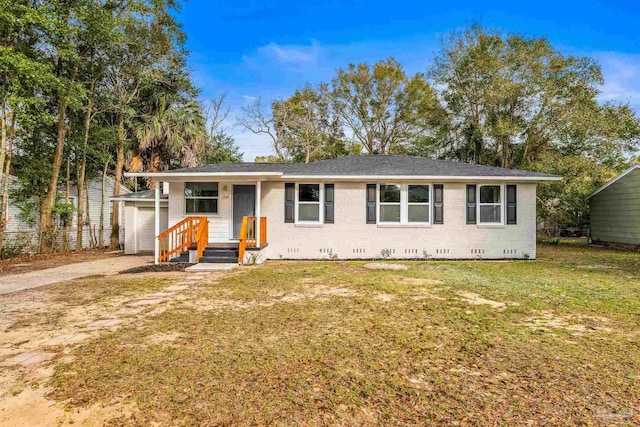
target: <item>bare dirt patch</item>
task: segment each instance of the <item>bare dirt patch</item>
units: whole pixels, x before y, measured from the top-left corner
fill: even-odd
[[[410,268],[409,266],[404,264],[384,263],[369,263],[364,265],[363,264],[363,268],[371,270],[407,270]]]
[[[292,303],[300,301],[319,298],[336,297],[351,297],[358,294],[354,291],[348,288],[321,286],[316,286],[297,292],[275,292],[269,293],[267,299],[254,300],[225,298],[217,298],[195,299],[185,301],[183,305],[201,311],[207,311],[225,309],[245,310],[257,307],[270,307],[279,303]]]
[[[44,386],[53,374],[52,366],[56,363],[71,363],[76,357],[70,352],[86,341],[127,326],[135,325],[158,313],[157,304],[169,305],[189,290],[190,286],[174,284],[166,281],[166,275],[159,276],[147,273],[125,278],[89,278],[0,296],[0,426],[37,425],[90,425],[101,426],[115,418],[124,421],[132,412],[131,405],[118,402],[89,406],[70,411],[59,402],[52,401],[47,397],[51,390]],[[180,336],[176,333],[168,332],[151,335],[148,341],[154,344],[169,344]],[[176,280],[186,277],[187,273],[173,273],[170,277]],[[141,301],[154,301],[153,305],[130,306]]]
[[[561,329],[578,334],[582,333],[605,332],[614,332],[610,326],[606,326],[611,322],[608,318],[600,316],[574,315],[558,315],[550,311],[539,311],[533,316],[527,318],[524,324],[529,327],[545,330],[554,329]]]
[[[456,295],[460,296],[466,300],[469,304],[476,305],[488,305],[495,309],[502,309],[506,307],[508,303],[487,299],[482,297],[478,294],[473,292],[457,291]]]
[[[424,278],[403,277],[400,281],[407,284],[416,285],[443,285],[446,283],[442,281],[434,279]]]
[[[160,344],[171,343],[178,339],[181,336],[180,333],[174,332],[169,332],[167,333],[159,333],[149,336],[148,341],[153,344]]]

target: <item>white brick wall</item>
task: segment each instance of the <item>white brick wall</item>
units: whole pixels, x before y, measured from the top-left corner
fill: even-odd
[[[517,225],[491,226],[467,225],[465,209],[466,201],[466,183],[444,183],[444,224],[425,227],[406,226],[386,227],[366,223],[366,183],[335,182],[335,223],[316,226],[303,226],[284,222],[284,182],[280,181],[262,182],[262,216],[267,216],[268,230],[268,246],[261,254],[262,259],[328,259],[330,251],[342,259],[360,259],[379,258],[383,249],[392,250],[391,258],[423,259],[425,251],[430,258],[451,259],[498,259],[521,258],[527,254],[532,259],[536,257],[536,183],[517,183]],[[230,237],[232,182],[220,182],[219,214],[209,216],[210,242],[229,242]],[[184,218],[184,183],[172,182],[170,186],[168,224],[172,226]]]
[[[268,218],[268,247],[264,256],[270,259],[309,259],[328,258],[326,251],[330,250],[341,259],[379,258],[383,249],[392,250],[391,258],[423,258],[426,251],[430,258],[455,259],[496,259],[521,258],[527,254],[531,259],[536,257],[536,184],[517,183],[517,225],[506,225],[492,228],[466,224],[466,183],[444,183],[444,224],[427,227],[384,227],[373,224],[366,224],[366,183],[335,182],[335,223],[312,227],[293,224],[284,222],[284,182],[262,182],[262,215]]]

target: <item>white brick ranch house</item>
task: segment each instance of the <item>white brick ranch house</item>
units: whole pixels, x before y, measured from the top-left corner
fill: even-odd
[[[156,182],[154,191],[123,196],[119,199],[125,203],[125,252],[132,253],[154,249],[157,262],[176,260],[205,262],[260,262],[269,259],[365,259],[385,257],[403,259],[511,259],[536,257],[536,189],[539,182],[561,180],[558,176],[532,172],[407,156],[350,156],[304,164],[284,163],[225,163],[154,173],[132,173],[126,175],[148,177]]]

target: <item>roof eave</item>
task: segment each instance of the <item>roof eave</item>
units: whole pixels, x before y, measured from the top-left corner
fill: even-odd
[[[151,202],[153,203],[155,199],[144,198],[140,198],[124,197],[117,196],[115,197],[109,197],[110,202],[111,201],[119,201],[132,202],[130,201],[137,202]],[[164,197],[166,198],[160,198],[160,203],[166,203],[168,202],[168,198]]]
[[[453,182],[486,181],[524,181],[531,182],[554,181],[561,181],[563,178],[559,176],[439,176],[417,175],[284,175],[282,179],[321,179],[361,181],[364,180],[421,180]]]
[[[636,169],[640,169],[640,164],[635,164],[623,172],[613,178],[597,189],[588,196],[587,196],[586,200],[588,200],[619,180],[631,172]]]
[[[124,173],[124,177],[138,177],[162,179],[188,178],[207,177],[225,177],[240,178],[245,177],[249,178],[270,177],[278,177],[283,175],[283,172],[141,172],[139,173],[128,172]]]

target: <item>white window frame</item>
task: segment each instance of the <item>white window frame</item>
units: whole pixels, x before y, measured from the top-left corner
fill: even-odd
[[[494,225],[496,226],[505,224],[505,188],[504,184],[492,183],[486,184],[477,184],[477,192],[476,196],[477,204],[477,225]],[[500,203],[481,203],[480,194],[481,187],[500,187]],[[500,222],[482,222],[481,217],[480,210],[481,206],[500,206]]]
[[[295,184],[295,224],[311,224],[316,225],[324,223],[324,187],[323,183],[315,182],[303,182]],[[300,202],[299,197],[299,185],[318,185],[319,189],[319,202]],[[300,210],[299,208],[300,204],[307,205],[313,205],[317,204],[319,209],[318,221],[301,221],[299,218],[299,214]]]
[[[387,226],[432,226],[432,212],[433,184],[425,182],[412,182],[408,183],[386,182],[379,182],[376,186],[376,221],[378,225]],[[409,185],[426,185],[429,189],[429,203],[409,203],[408,198],[408,189]],[[380,185],[396,185],[400,187],[400,202],[390,202],[380,203]],[[408,209],[409,205],[427,205],[429,213],[429,221],[425,222],[412,221],[410,222],[408,218]],[[380,213],[380,204],[385,205],[400,205],[400,221],[382,221]]]
[[[377,204],[376,208],[377,212],[377,222],[380,224],[385,224],[390,225],[403,223],[403,200],[406,200],[403,194],[403,188],[402,184],[396,183],[385,183],[377,183],[376,192],[376,200]],[[398,186],[400,191],[400,202],[381,202],[380,193],[381,187],[382,185],[389,186]],[[400,221],[381,221],[381,205],[400,206]]]
[[[215,181],[205,182],[206,183],[216,183],[218,186],[218,196],[192,196],[188,197],[186,194],[186,188],[187,184],[198,184],[204,182],[191,181],[193,182],[185,182],[183,190],[184,204],[184,215],[189,216],[219,216],[220,206],[220,198],[221,186],[220,182]],[[187,200],[197,200],[195,199],[212,200],[217,200],[217,212],[187,212]]]
[[[425,183],[408,183],[406,186],[407,197],[406,195],[407,203],[407,223],[413,225],[430,225],[432,220],[431,218],[432,214],[431,205],[431,201],[433,196],[432,185]],[[428,190],[428,202],[409,202],[409,186],[412,185],[427,186]],[[429,220],[425,222],[426,221],[409,221],[409,206],[413,206],[426,206]]]

